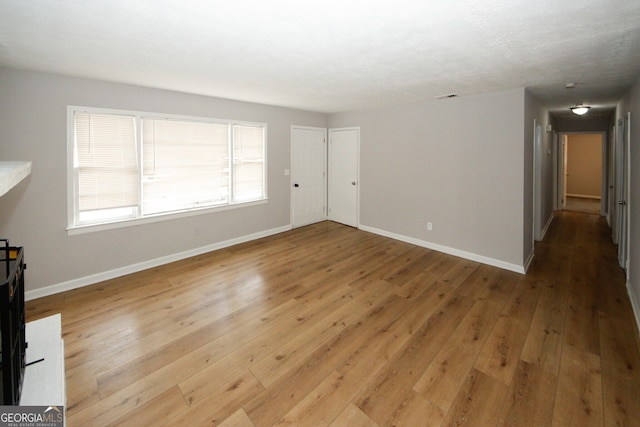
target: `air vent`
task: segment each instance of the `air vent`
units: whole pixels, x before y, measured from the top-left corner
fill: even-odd
[[[452,94],[448,94],[437,96],[436,95],[436,99],[445,99],[458,97],[458,95],[454,93],[450,93]]]

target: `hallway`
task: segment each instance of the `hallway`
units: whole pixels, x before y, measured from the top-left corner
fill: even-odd
[[[617,262],[616,248],[612,242],[611,231],[603,217],[573,212],[555,212],[555,218],[544,240],[536,243],[536,257],[527,275],[552,285],[554,302],[548,306],[556,309],[538,319],[545,324],[544,334],[557,333],[563,335],[553,425],[602,425],[636,425],[640,412],[640,359],[636,323],[626,289],[624,274]],[[549,358],[548,345],[545,336],[540,352],[542,357]],[[556,416],[560,413],[566,413],[562,423]],[[603,413],[598,415],[601,404]]]

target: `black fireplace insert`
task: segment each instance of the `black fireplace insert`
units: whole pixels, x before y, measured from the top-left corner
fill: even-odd
[[[26,360],[25,356],[26,346],[25,336],[24,289],[24,271],[26,267],[23,248],[11,246],[6,238],[0,241],[0,263],[0,321],[1,345],[0,362],[1,374],[0,401],[2,405],[19,405]]]

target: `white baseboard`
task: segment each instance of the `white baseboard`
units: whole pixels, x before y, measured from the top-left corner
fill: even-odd
[[[566,196],[568,197],[583,198],[590,199],[601,200],[601,196],[588,195],[578,194],[571,194],[567,193]]]
[[[549,218],[547,222],[541,231],[541,239],[539,240],[543,240],[554,218],[554,214],[552,213]]]
[[[524,269],[525,273],[527,272],[535,256],[535,252],[533,247],[530,253],[525,262]]]
[[[525,267],[518,265],[487,257],[477,254],[461,250],[440,245],[426,241],[406,236],[367,226],[363,225],[358,225],[361,230],[366,231],[386,237],[434,250],[451,255],[508,270],[522,274],[526,273]]]
[[[291,225],[290,225],[267,230],[239,237],[197,248],[130,265],[64,282],[29,291],[25,291],[25,300],[31,300],[90,285],[162,265],[239,244],[291,230]]]
[[[638,329],[640,332],[640,302],[630,286],[630,282],[627,277],[626,287],[632,307]]]

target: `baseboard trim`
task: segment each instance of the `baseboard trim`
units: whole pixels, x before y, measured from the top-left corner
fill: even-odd
[[[588,195],[580,194],[571,194],[567,193],[566,196],[568,197],[583,198],[588,199],[601,200],[601,196]]]
[[[528,270],[535,256],[535,251],[532,247],[532,249],[530,253],[525,262],[524,269],[525,274]]]
[[[554,216],[553,211],[547,222],[541,231],[541,239],[539,240],[543,240],[554,218]]]
[[[640,302],[637,298],[630,285],[630,282],[627,277],[626,287],[628,295],[632,306],[632,308],[636,322],[636,326],[637,328],[636,332],[640,335]]]
[[[291,225],[280,227],[262,231],[189,250],[134,264],[99,273],[25,292],[25,300],[31,300],[87,286],[144,270],[217,250],[288,231],[292,229]]]
[[[510,263],[473,253],[445,246],[399,234],[376,228],[363,225],[359,225],[359,229],[379,235],[412,244],[429,249],[477,262],[489,265],[511,271],[522,274],[526,273],[525,267],[516,264]]]

